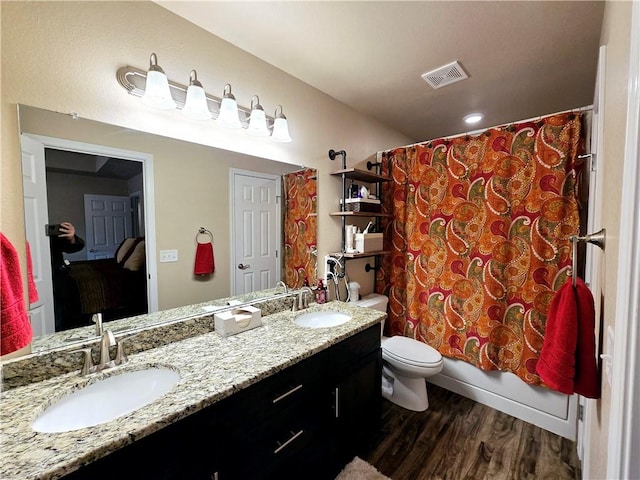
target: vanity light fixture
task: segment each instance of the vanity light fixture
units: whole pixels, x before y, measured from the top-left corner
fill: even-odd
[[[225,85],[222,98],[206,93],[198,80],[196,70],[191,70],[189,85],[187,86],[169,80],[157,63],[156,53],[150,56],[150,66],[148,71],[130,66],[120,67],[116,73],[117,82],[131,95],[142,98],[145,104],[160,108],[171,109],[175,108],[183,110],[183,115],[193,118],[205,120],[214,118],[216,123],[228,128],[244,128],[249,135],[269,137],[272,141],[283,142],[291,142],[286,118],[282,112],[282,105],[277,105],[275,118],[265,114],[257,96],[253,97],[249,108],[238,105],[232,92],[230,83]],[[192,107],[194,100],[196,107]]]
[[[150,66],[146,76],[146,83],[144,93],[141,100],[143,104],[153,107],[163,109],[176,109],[176,104],[171,95],[168,80],[163,70],[157,63],[157,56],[153,52],[150,57]]]
[[[227,128],[241,128],[242,126],[240,122],[237,103],[235,97],[231,92],[231,85],[226,83],[223,93],[223,97],[221,101],[220,110],[217,120],[219,124]]]
[[[275,115],[273,130],[271,137],[274,141],[281,142],[292,142],[292,139],[289,134],[288,125],[286,117],[283,113],[282,105],[278,105],[275,110]],[[278,113],[278,108],[280,109],[280,113]]]
[[[190,78],[189,87],[187,88],[185,105],[182,109],[182,113],[188,117],[197,120],[208,120],[212,118],[212,114],[209,110],[207,102],[206,95],[201,83],[197,79],[197,72],[193,69],[190,73]]]
[[[258,96],[254,95],[251,100],[251,110],[249,124],[247,131],[248,134],[255,136],[260,136],[265,137],[270,135],[270,132],[267,126],[266,117],[263,107],[260,105]],[[254,103],[254,98],[255,100],[255,106]]]
[[[463,117],[463,120],[468,124],[475,124],[479,122],[483,119],[483,115],[480,113],[471,113]]]

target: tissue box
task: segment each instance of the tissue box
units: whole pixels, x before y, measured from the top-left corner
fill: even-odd
[[[215,330],[224,337],[240,333],[261,326],[261,310],[251,306],[247,306],[214,314]]]
[[[355,249],[357,252],[364,253],[383,250],[383,233],[373,233],[365,234],[359,233],[355,235]]]

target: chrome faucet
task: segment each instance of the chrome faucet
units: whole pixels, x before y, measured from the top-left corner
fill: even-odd
[[[102,335],[100,341],[99,362],[94,365],[91,347],[75,350],[71,353],[83,353],[83,365],[80,374],[84,376],[93,373],[114,367],[126,363],[128,359],[124,351],[123,344],[126,339],[123,339],[117,342],[113,333],[109,330],[105,330]],[[111,360],[110,347],[117,345],[117,350],[115,360]]]
[[[97,370],[101,370],[115,366],[115,362],[111,360],[110,351],[110,347],[116,345],[116,341],[114,336],[111,330],[105,330],[101,337],[100,346],[100,363],[96,366]]]
[[[284,293],[287,294],[288,292],[288,288],[285,282],[281,280],[277,282],[276,287],[282,286],[284,290]]]
[[[308,302],[306,294],[308,293],[312,295],[313,295],[313,292],[310,287],[306,286],[302,286],[298,292],[298,309],[302,310],[308,308]]]
[[[95,324],[96,337],[97,336],[101,336],[103,335],[103,331],[102,314],[100,313],[96,313],[91,316],[92,320]]]

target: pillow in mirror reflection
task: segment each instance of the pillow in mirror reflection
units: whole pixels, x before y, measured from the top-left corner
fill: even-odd
[[[129,237],[124,239],[116,251],[115,256],[115,261],[125,269],[132,271],[137,271],[143,268],[145,264],[145,244],[144,237]]]
[[[143,268],[145,264],[145,242],[141,241],[135,246],[133,251],[129,257],[124,263],[123,268],[132,271],[137,271]]]

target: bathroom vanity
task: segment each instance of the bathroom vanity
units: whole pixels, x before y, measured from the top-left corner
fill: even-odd
[[[80,388],[89,380],[75,372],[9,390],[3,394],[2,409],[17,412],[10,418],[4,416],[0,433],[3,444],[1,478],[41,478],[98,479],[118,476],[140,479],[242,479],[279,478],[332,479],[374,435],[380,418],[381,386],[380,323],[383,313],[336,302],[312,306],[308,310],[340,310],[353,318],[344,324],[328,328],[306,328],[296,325],[293,320],[300,312],[284,311],[263,317],[263,326],[228,338],[210,332],[132,355],[123,369],[140,369],[155,365],[173,368],[180,373],[180,381],[168,394],[128,415],[94,427],[54,434],[37,433],[31,430],[30,423],[46,406],[70,389]]]

